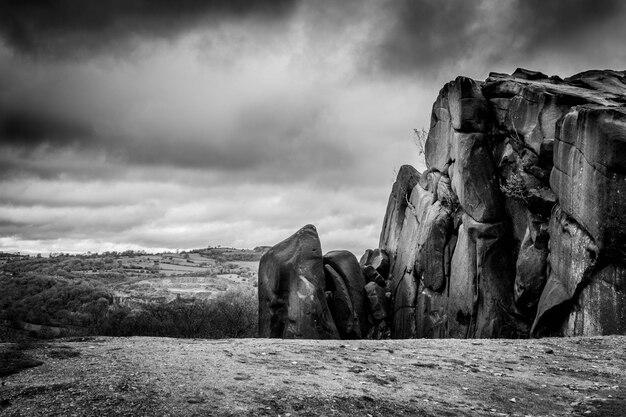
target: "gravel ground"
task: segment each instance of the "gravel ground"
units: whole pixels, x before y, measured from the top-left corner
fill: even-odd
[[[69,339],[35,345],[21,353],[36,366],[3,377],[0,389],[0,416],[382,416],[471,416],[475,415],[504,416],[626,416],[626,337],[573,338],[529,340],[449,340],[336,341],[247,339],[199,340],[137,337],[129,338],[99,338]],[[15,346],[0,343],[0,352],[11,350]]]

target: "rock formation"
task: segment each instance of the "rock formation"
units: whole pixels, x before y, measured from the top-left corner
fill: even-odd
[[[260,259],[258,279],[259,311],[259,336],[277,338],[336,339],[339,335],[327,303],[324,291],[326,277],[324,271],[320,241],[314,226],[308,224],[290,237],[274,246]]]
[[[378,248],[366,251],[359,263],[349,251],[333,251],[323,257],[314,226],[308,226],[266,252],[259,268],[259,325],[261,337],[350,338],[426,338],[522,337],[552,335],[587,335],[626,334],[626,71],[589,71],[564,79],[518,68],[512,75],[492,73],[484,83],[461,76],[445,85],[433,105],[430,128],[424,148],[427,169],[421,173],[409,165],[401,166],[390,194]]]
[[[493,74],[483,83],[462,76],[444,86],[433,106],[430,131],[425,144],[426,172],[420,173],[410,166],[402,166],[391,193],[379,244],[389,255],[392,302],[391,323],[392,337],[526,337],[532,335],[588,335],[626,333],[626,107],[626,71],[589,71],[564,79],[519,69],[513,75]]]

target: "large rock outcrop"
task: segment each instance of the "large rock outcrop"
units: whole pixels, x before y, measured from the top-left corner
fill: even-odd
[[[526,70],[518,70],[511,75],[493,74],[483,83],[462,76],[444,86],[433,106],[430,131],[424,147],[427,170],[422,174],[409,166],[402,166],[391,193],[379,244],[389,255],[392,303],[390,321],[393,337],[526,337],[532,335],[583,335],[626,333],[626,73],[617,71],[589,71],[564,79]]]
[[[264,254],[260,261],[258,277],[259,315],[259,337],[279,338],[328,339],[358,339],[367,337],[371,325],[376,320],[380,321],[387,317],[388,301],[380,284],[372,283],[381,289],[366,289],[366,280],[363,274],[363,270],[356,257],[349,251],[332,251],[323,256],[319,239],[315,227],[308,224],[290,237],[274,246]],[[386,266],[386,255],[381,251],[375,251],[377,256],[373,256],[371,260],[375,260],[382,272]],[[376,319],[370,320],[370,311]],[[382,285],[387,285],[382,277]]]
[[[272,247],[260,260],[258,277],[259,315],[259,337],[283,338],[336,339],[339,335],[327,303],[324,290],[326,279],[320,242],[315,226],[307,225],[285,240]]]
[[[262,258],[259,271],[260,335],[264,337],[345,338],[472,338],[626,334],[626,71],[589,71],[564,79],[518,68],[512,75],[492,73],[483,83],[461,76],[445,85],[433,105],[430,130],[424,146],[426,169],[422,174],[408,164],[401,167],[390,194],[378,248],[366,252],[359,263],[348,251],[333,251],[323,256],[314,226],[307,226],[273,248]]]

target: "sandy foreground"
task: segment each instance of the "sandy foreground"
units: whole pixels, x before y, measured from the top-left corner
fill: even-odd
[[[7,416],[308,416],[457,416],[461,415],[554,416],[570,415],[593,416],[626,416],[626,337],[575,338],[528,340],[444,340],[334,341],[250,339],[198,340],[138,337],[126,338],[96,337],[43,343],[25,352],[31,357],[43,361],[43,365],[3,377],[0,389],[0,415]],[[0,344],[0,349],[10,349],[10,344]]]

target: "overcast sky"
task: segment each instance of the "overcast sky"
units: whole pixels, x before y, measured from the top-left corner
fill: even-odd
[[[30,252],[185,249],[219,245],[241,247],[273,245],[309,222],[317,226],[324,251],[345,248],[360,256],[365,248],[376,247],[395,170],[407,163],[423,169],[412,140],[413,128],[428,128],[432,103],[443,84],[461,74],[484,80],[490,71],[511,73],[519,66],[565,77],[586,69],[626,69],[626,2],[618,0],[490,0],[373,1],[218,0],[5,1],[0,2],[0,250]]]

